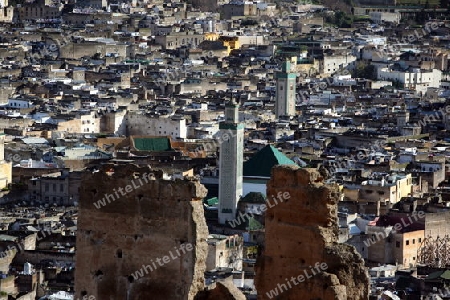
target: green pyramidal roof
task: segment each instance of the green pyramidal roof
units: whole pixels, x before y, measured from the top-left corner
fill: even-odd
[[[442,273],[440,277],[446,280],[450,280],[450,270],[446,270],[446,271]]]
[[[170,141],[167,137],[149,137],[147,138],[134,138],[134,146],[137,150],[142,151],[167,151],[171,150]]]
[[[267,145],[257,153],[250,159],[244,163],[243,168],[243,176],[271,177],[271,168],[276,165],[297,165],[293,161],[271,145]]]

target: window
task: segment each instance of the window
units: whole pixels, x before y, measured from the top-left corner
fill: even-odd
[[[419,243],[422,243],[420,242],[422,241],[420,237],[418,240]]]
[[[60,192],[63,192],[64,190],[64,185],[62,184],[60,184]]]
[[[415,244],[415,239],[413,239],[412,242],[412,244]]]
[[[45,191],[48,192],[49,190],[49,183],[45,183]]]
[[[408,241],[407,239],[405,244],[408,246],[409,244],[409,239]]]

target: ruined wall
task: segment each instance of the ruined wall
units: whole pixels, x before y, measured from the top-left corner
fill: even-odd
[[[266,243],[264,251],[257,261],[255,284],[258,292],[258,299],[269,299],[268,294],[276,288],[280,288],[277,299],[302,300],[320,299],[325,300],[368,300],[369,278],[362,259],[353,246],[337,243],[338,233],[337,205],[339,197],[337,188],[324,185],[322,176],[314,169],[298,169],[297,167],[277,166],[272,171],[272,176],[267,186],[267,192],[268,198],[273,199],[272,195],[276,197],[280,194],[289,193],[290,197],[270,203],[266,212]],[[311,270],[318,264],[328,266],[324,270],[313,275]],[[304,280],[300,282],[299,275],[304,275]],[[293,277],[297,278],[297,284],[291,281]],[[305,278],[307,273],[311,278]]]
[[[174,181],[162,180],[162,172],[155,172],[147,182],[143,179],[144,173],[152,172],[149,168],[128,165],[119,167],[113,166],[114,174],[104,172],[112,166],[106,166],[98,172],[86,174],[82,181],[80,192],[80,197],[76,256],[77,260],[75,282],[76,298],[82,295],[93,295],[98,299],[131,299],[135,300],[162,299],[193,299],[197,292],[204,288],[205,261],[207,254],[207,245],[206,240],[208,232],[203,213],[202,199],[208,191],[196,180],[178,180]],[[108,194],[112,194],[120,188],[132,184],[132,179],[137,187],[125,195],[99,208],[94,207],[93,203]],[[156,259],[168,256],[170,251],[175,258],[161,266],[156,263]],[[154,261],[157,267],[152,272],[148,267],[146,273],[142,272],[143,276],[133,276],[146,265],[150,265]],[[190,243],[194,249],[178,256],[175,250]]]
[[[195,300],[245,300],[246,298],[244,294],[231,282],[225,281],[215,282],[215,287],[211,290],[200,292],[195,298]]]

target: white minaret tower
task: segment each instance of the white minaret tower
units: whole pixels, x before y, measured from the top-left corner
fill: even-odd
[[[243,170],[243,151],[244,129],[244,124],[239,123],[238,110],[239,105],[232,100],[225,106],[225,121],[219,124],[220,134],[219,174],[219,211],[218,216],[220,224],[225,224],[227,220],[234,220],[236,217],[237,204],[242,194]]]
[[[279,118],[281,116],[294,116],[296,113],[295,105],[296,97],[296,74],[291,72],[291,67],[289,61],[285,61],[282,65],[282,71],[277,73],[276,74],[276,118]]]

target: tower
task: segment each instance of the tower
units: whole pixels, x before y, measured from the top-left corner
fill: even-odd
[[[294,116],[296,111],[295,109],[296,81],[296,74],[290,71],[290,61],[285,61],[282,65],[282,71],[276,74],[276,118],[279,118],[281,116]]]
[[[239,123],[238,112],[238,105],[233,100],[226,104],[225,111],[225,121],[219,124],[220,136],[219,174],[219,211],[218,215],[220,224],[225,224],[227,220],[232,220],[236,218],[236,214],[237,204],[242,193],[243,169],[243,150],[244,124]]]

